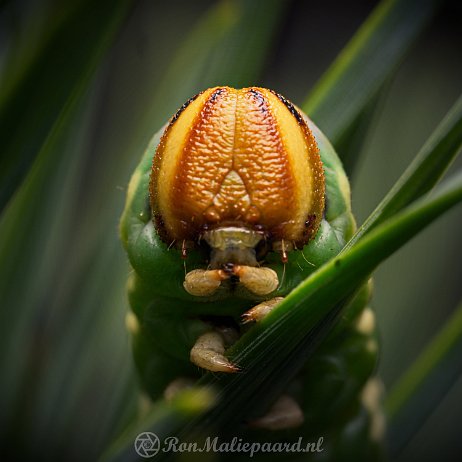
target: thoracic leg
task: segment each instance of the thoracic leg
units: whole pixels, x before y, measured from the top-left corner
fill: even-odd
[[[199,296],[207,296],[213,294],[218,288],[223,280],[229,278],[223,270],[207,270],[197,269],[187,273],[183,284],[186,291],[192,295]]]
[[[226,372],[231,373],[239,371],[239,367],[231,363],[224,355],[226,347],[225,334],[217,331],[211,331],[203,334],[199,337],[191,350],[190,357],[192,362],[201,368],[216,372]]]
[[[217,372],[236,372],[240,369],[230,362],[224,355],[227,343],[233,343],[229,338],[229,332],[210,331],[200,336],[192,349],[190,357],[192,362],[202,368]],[[304,414],[297,402],[291,397],[287,395],[281,395],[265,415],[251,422],[250,426],[272,430],[278,430],[298,427],[304,423]],[[269,268],[262,268],[242,266],[235,266],[234,271],[241,281],[247,288],[255,293],[263,294],[270,293],[276,289],[278,284],[277,274]],[[262,319],[283,300],[283,297],[276,297],[259,304],[252,308],[243,315],[243,322],[258,321]],[[217,279],[216,275],[219,270],[204,271],[200,274],[196,273],[186,281],[200,281],[202,277]],[[215,271],[213,275],[209,274]]]
[[[258,295],[266,295],[277,289],[279,282],[278,277],[276,272],[270,268],[266,267],[257,267],[236,265],[233,272],[239,279],[240,283],[244,285],[248,290]]]
[[[276,307],[284,298],[282,297],[275,297],[275,298],[265,301],[255,306],[246,312],[242,316],[242,322],[247,323],[253,321],[257,322],[260,321]]]
[[[252,427],[263,428],[269,430],[280,430],[284,429],[295,428],[303,424],[304,420],[304,414],[299,404],[291,396],[284,394],[278,398],[265,415],[249,423]],[[252,321],[259,322],[275,308],[284,298],[282,297],[275,297],[275,298],[265,301],[253,307],[242,315],[243,323],[247,323]]]
[[[204,369],[216,372],[236,372],[240,369],[228,360],[224,354],[227,346],[231,345],[237,340],[238,336],[237,332],[233,329],[220,329],[215,329],[217,330],[204,333],[197,339],[190,353],[190,358],[193,363]],[[260,321],[265,316],[279,303],[283,300],[283,297],[276,297],[267,301],[260,303],[243,314],[243,323],[254,321]]]
[[[234,265],[226,269],[214,269],[210,270],[196,269],[186,274],[184,285],[185,290],[192,295],[199,296],[208,296],[214,293],[219,287],[223,281],[232,277],[237,277],[242,285],[255,294],[260,295],[266,295],[277,289],[279,283],[277,273],[272,269],[265,267],[257,267],[241,265]]]
[[[179,377],[171,381],[164,391],[164,397],[167,401],[171,401],[180,392],[193,386],[195,382],[194,380],[188,377]]]
[[[290,395],[281,395],[271,407],[267,413],[262,417],[249,423],[252,427],[263,428],[269,430],[280,430],[284,429],[295,428],[303,424],[304,420],[303,412],[297,402]]]

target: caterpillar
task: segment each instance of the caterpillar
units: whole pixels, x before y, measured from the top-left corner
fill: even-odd
[[[205,90],[187,101],[153,138],[131,178],[120,226],[121,238],[133,269],[128,282],[128,294],[131,311],[127,316],[127,324],[132,335],[134,359],[143,389],[152,399],[168,398],[186,383],[197,380],[206,370],[226,374],[238,373],[240,367],[226,358],[226,349],[253,323],[258,322],[306,277],[338,253],[355,231],[355,221],[351,211],[349,182],[333,147],[316,125],[299,109],[283,96],[271,90],[257,87],[244,88],[216,87]],[[301,371],[290,389],[276,401],[266,414],[249,423],[250,430],[287,438],[293,435],[322,435],[325,447],[321,460],[375,460],[380,457],[384,422],[380,407],[380,385],[374,374],[378,353],[378,345],[374,314],[369,306],[371,286],[366,284],[347,307],[350,321],[340,329],[334,329]]]

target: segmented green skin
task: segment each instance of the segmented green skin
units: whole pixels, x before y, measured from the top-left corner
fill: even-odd
[[[163,130],[160,130],[152,139],[133,175],[128,189],[126,206],[121,220],[121,237],[133,269],[128,282],[128,294],[131,308],[139,323],[139,329],[133,336],[134,357],[144,390],[154,399],[159,398],[168,384],[177,377],[199,377],[203,374],[189,359],[190,351],[197,338],[210,328],[198,316],[231,316],[239,323],[240,315],[263,299],[256,297],[252,300],[230,297],[217,302],[214,298],[195,297],[186,292],[183,287],[185,272],[184,264],[179,250],[162,242],[156,232],[151,217],[148,193],[149,177],[153,158]],[[356,460],[376,460],[381,450],[371,437],[372,415],[361,403],[361,390],[374,371],[377,358],[376,332],[362,334],[356,327],[357,319],[367,305],[370,295],[370,285],[365,285],[346,311],[347,322],[332,332],[301,372],[290,391],[302,406],[305,416],[304,426],[293,431],[293,435],[304,435],[306,441],[324,436],[323,453],[309,455],[311,460],[350,460],[354,455]],[[351,212],[349,184],[340,162],[331,144],[314,124],[307,119],[309,126],[316,138],[324,167],[326,183],[326,211],[316,236],[300,251],[290,251],[283,278],[283,266],[277,253],[267,254],[266,265],[277,271],[281,286],[270,298],[286,295],[312,272],[338,253],[355,230],[355,222]],[[205,267],[207,256],[198,251],[190,250],[186,263],[187,271]],[[269,439],[260,432],[254,432],[253,438]],[[302,460],[308,460],[306,453]]]

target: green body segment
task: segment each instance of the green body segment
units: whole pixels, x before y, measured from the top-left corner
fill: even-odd
[[[196,297],[187,293],[183,287],[185,272],[197,268],[206,268],[207,255],[198,250],[189,250],[186,262],[181,259],[181,251],[162,242],[156,232],[149,207],[149,179],[153,158],[163,130],[154,136],[133,175],[128,189],[126,206],[121,221],[121,237],[133,270],[128,282],[129,303],[138,323],[133,332],[134,357],[143,389],[153,399],[158,399],[168,384],[177,377],[199,378],[204,372],[190,362],[189,354],[197,338],[211,328],[200,318],[206,316],[230,316],[239,324],[241,314],[265,298],[242,299],[232,296],[218,300],[213,297]],[[378,449],[371,439],[373,417],[361,398],[362,389],[374,371],[377,357],[377,345],[375,329],[369,332],[361,332],[357,327],[358,320],[370,298],[370,285],[365,285],[347,309],[344,321],[329,336],[306,365],[293,385],[292,394],[302,406],[305,414],[305,425],[296,431],[296,435],[323,435],[335,460],[358,446],[354,451],[359,460],[374,460]],[[265,299],[286,295],[310,274],[340,251],[355,230],[355,221],[351,212],[349,183],[333,147],[317,127],[307,119],[308,124],[317,141],[325,173],[326,189],[326,207],[324,217],[315,238],[302,249],[290,252],[285,268],[278,253],[270,252],[265,259],[265,264],[278,272],[280,287]]]

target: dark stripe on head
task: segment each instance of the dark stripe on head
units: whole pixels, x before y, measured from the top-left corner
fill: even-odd
[[[218,97],[219,96],[223,93],[226,92],[226,88],[222,87],[223,88],[217,88],[210,96],[206,102],[206,103],[210,102],[211,103],[215,102]]]
[[[299,125],[305,126],[306,125],[305,121],[300,113],[290,101],[285,98],[285,97],[278,93],[273,90],[269,90],[289,109],[291,113],[296,119]]]
[[[268,106],[267,101],[264,95],[259,91],[257,89],[251,88],[249,92],[254,98],[257,101],[260,111],[264,114],[268,112]]]
[[[186,101],[177,111],[171,119],[169,125],[170,126],[174,124],[178,119],[182,112],[196,99],[203,93],[203,91],[198,93]]]

